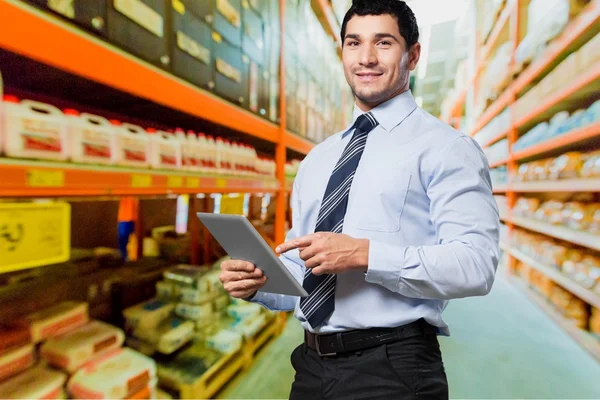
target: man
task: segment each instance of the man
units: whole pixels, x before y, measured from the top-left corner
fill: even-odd
[[[293,189],[292,201],[293,221],[287,242],[277,248],[283,262],[310,294],[305,299],[259,292],[266,280],[259,267],[236,259],[222,263],[221,281],[232,296],[259,303],[273,310],[294,310],[305,331],[305,342],[294,350],[291,358],[296,374],[290,397],[296,399],[333,398],[337,399],[448,398],[448,386],[436,335],[449,335],[449,330],[441,315],[449,299],[485,295],[491,290],[498,261],[499,217],[492,193],[487,161],[479,146],[471,139],[447,126],[418,107],[409,90],[409,74],[417,65],[420,54],[417,23],[409,7],[400,0],[356,0],[345,17],[341,31],[345,76],[355,95],[356,104],[353,125],[316,146],[301,164]]]

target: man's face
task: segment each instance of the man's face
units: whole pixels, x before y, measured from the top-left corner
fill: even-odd
[[[420,53],[420,47],[418,43],[408,50],[405,39],[400,35],[397,19],[387,14],[376,16],[354,16],[347,24],[343,49],[343,63],[346,78],[356,98],[358,106],[365,111],[374,107],[407,90],[410,71],[414,70],[418,61]]]

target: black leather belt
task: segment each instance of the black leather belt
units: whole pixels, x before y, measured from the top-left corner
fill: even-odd
[[[318,335],[305,331],[305,342],[308,347],[316,351],[321,356],[333,356],[342,353],[360,350],[402,340],[407,338],[429,334],[436,334],[439,329],[427,323],[424,319],[420,319],[411,323],[395,328],[375,328],[364,330],[357,330],[328,334]]]

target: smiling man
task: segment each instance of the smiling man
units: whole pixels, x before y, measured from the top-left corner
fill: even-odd
[[[279,257],[310,295],[304,298],[264,293],[260,291],[266,280],[259,267],[236,259],[222,263],[221,281],[232,296],[259,303],[273,310],[294,310],[305,331],[305,341],[293,351],[291,360],[296,372],[290,398],[381,399],[448,398],[448,387],[437,335],[449,335],[449,327],[441,317],[449,299],[486,295],[492,288],[499,255],[499,216],[492,193],[488,164],[479,146],[470,138],[444,124],[417,106],[409,89],[409,74],[417,65],[420,55],[417,22],[409,7],[400,0],[355,0],[345,17],[341,31],[345,76],[354,94],[356,103],[353,123],[314,148],[302,163],[294,184],[292,197],[293,225],[286,242],[278,246]]]

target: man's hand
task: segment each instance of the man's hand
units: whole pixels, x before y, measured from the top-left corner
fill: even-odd
[[[233,297],[243,299],[249,298],[265,285],[267,278],[260,269],[256,268],[252,263],[240,260],[226,260],[220,264],[221,271],[220,278],[226,291]]]
[[[300,258],[304,261],[306,267],[312,269],[312,273],[316,275],[327,274],[335,274],[354,269],[367,270],[369,241],[366,239],[356,239],[344,234],[337,234],[329,232],[318,232],[313,234],[294,239],[282,244],[276,248],[276,252],[281,254],[296,248],[300,250]]]

